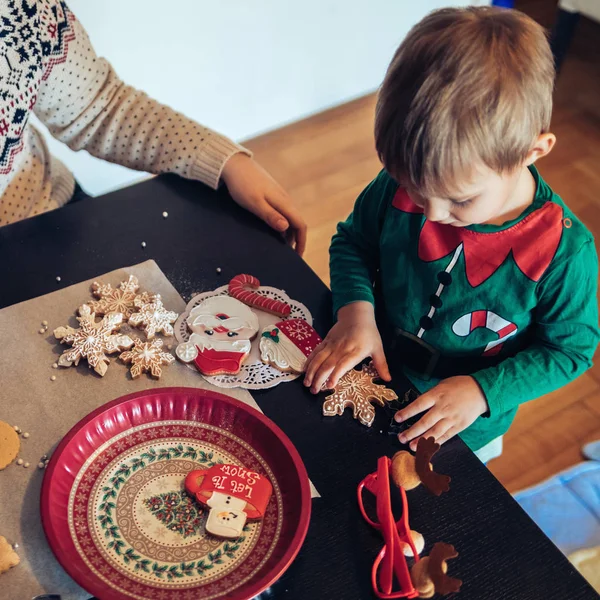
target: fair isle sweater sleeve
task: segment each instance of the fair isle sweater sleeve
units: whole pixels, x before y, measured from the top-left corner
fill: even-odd
[[[47,127],[53,136],[74,150],[86,150],[96,157],[134,169],[158,174],[169,172],[200,181],[214,188],[218,185],[223,166],[232,155],[239,152],[250,154],[246,149],[151,98],[121,81],[107,60],[97,56],[84,29],[62,0],[37,0],[40,2],[42,35],[49,47],[57,42],[57,36],[61,36],[62,55],[58,56],[48,52],[44,57],[43,75],[34,112]]]

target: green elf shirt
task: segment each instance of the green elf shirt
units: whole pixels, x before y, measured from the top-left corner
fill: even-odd
[[[599,339],[597,301],[598,262],[592,235],[542,179],[534,167],[529,168],[537,184],[534,201],[519,217],[500,226],[482,225],[458,228],[429,221],[385,170],[361,193],[349,218],[339,225],[330,248],[331,283],[335,315],[342,306],[361,300],[375,304],[374,281],[380,281],[377,309],[394,330],[404,332],[454,361],[477,358],[479,369],[471,373],[485,394],[490,409],[460,435],[474,451],[507,431],[520,404],[563,386],[589,368]],[[426,381],[408,370],[407,375],[422,393],[439,382],[439,378]]]

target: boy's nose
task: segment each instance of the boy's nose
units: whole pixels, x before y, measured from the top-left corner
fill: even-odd
[[[443,205],[439,203],[434,201],[429,200],[424,203],[424,213],[427,219],[433,222],[437,222],[446,220],[449,216],[449,213],[447,209],[445,209]]]

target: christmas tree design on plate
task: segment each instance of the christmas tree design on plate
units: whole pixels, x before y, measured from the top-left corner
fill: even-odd
[[[186,538],[200,533],[203,521],[202,516],[202,511],[190,497],[183,491],[175,491],[154,495],[142,501],[146,507],[154,516],[159,521],[168,529]]]

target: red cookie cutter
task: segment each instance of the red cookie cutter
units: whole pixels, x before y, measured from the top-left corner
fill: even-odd
[[[248,519],[259,519],[263,517],[272,494],[273,489],[271,483],[266,477],[237,465],[229,464],[218,464],[206,470],[194,470],[187,475],[185,482],[185,489],[201,503],[205,505],[214,492],[230,495],[247,503],[244,509]]]
[[[377,597],[387,600],[401,598],[416,598],[420,595],[413,585],[408,566],[402,548],[402,542],[409,544],[415,560],[418,563],[419,557],[410,533],[408,517],[408,504],[405,490],[400,487],[403,508],[401,518],[395,523],[392,511],[390,488],[390,474],[391,460],[387,457],[380,457],[378,461],[378,468],[376,473],[372,473],[362,480],[358,487],[358,501],[360,510],[365,520],[376,529],[381,531],[384,539],[384,546],[375,560],[372,570],[372,587]],[[365,510],[363,502],[363,493],[364,487],[376,496],[376,511],[379,522],[371,520]],[[395,577],[400,589],[393,592]]]

